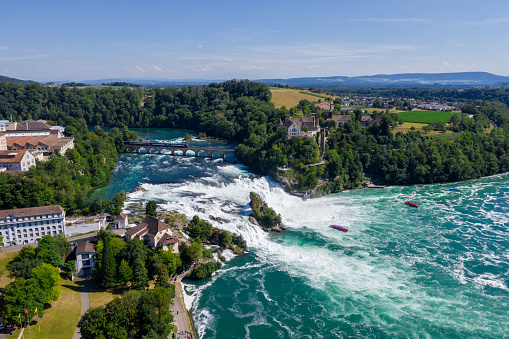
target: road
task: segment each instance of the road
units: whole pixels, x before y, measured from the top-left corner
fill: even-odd
[[[81,316],[85,314],[86,312],[90,307],[89,291],[90,277],[86,277],[83,281],[83,284],[80,292],[81,310]],[[76,329],[72,339],[81,339],[81,335],[78,327]]]

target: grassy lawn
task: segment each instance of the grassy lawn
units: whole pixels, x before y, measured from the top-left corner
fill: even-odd
[[[10,252],[0,253],[0,288],[4,287],[14,280],[13,278],[10,278],[6,276],[10,273],[6,270],[6,265],[20,252],[18,251],[12,251],[14,252]]]
[[[432,123],[447,123],[452,116],[459,112],[452,112],[430,111],[408,111],[399,113],[400,117],[402,118],[404,122],[423,123],[431,124]]]
[[[90,302],[90,308],[101,306],[106,304],[112,300],[116,296],[120,297],[124,292],[128,290],[128,288],[123,288],[109,289],[107,290],[100,286],[96,282],[94,278],[90,282],[89,296]]]
[[[113,300],[115,296],[121,297],[123,293],[129,290],[129,287],[121,287],[110,289],[105,289],[96,283],[96,282],[93,278],[90,282],[89,291],[90,306],[91,308],[100,306],[104,305]],[[150,280],[149,283],[149,289],[154,289],[154,281]]]
[[[46,309],[43,317],[40,321],[40,331],[35,319],[31,322],[31,333],[26,327],[24,334],[25,338],[39,338],[68,339],[72,338],[79,320],[81,311],[80,294],[79,293],[81,286],[77,283],[62,279],[61,282],[61,294],[59,300],[53,302],[51,306]],[[19,330],[7,338],[17,338],[20,332]]]
[[[272,101],[277,109],[285,105],[287,109],[297,106],[300,100],[306,99],[313,103],[318,103],[318,100],[321,99],[323,104],[327,102],[321,97],[327,97],[326,95],[313,93],[306,91],[290,89],[271,89],[272,96],[271,103]],[[336,97],[331,96],[332,100]]]

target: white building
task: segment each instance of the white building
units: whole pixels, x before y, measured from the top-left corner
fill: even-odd
[[[280,119],[278,129],[283,126],[287,128],[287,137],[290,138],[296,136],[306,136],[311,137],[317,134],[320,130],[320,126],[315,114],[311,117],[293,118],[287,119],[284,124]],[[306,127],[307,131],[303,130],[304,127]]]
[[[3,238],[3,243],[5,247],[17,245],[22,245],[37,242],[44,235],[50,235],[54,236],[60,233],[65,233],[65,210],[59,205],[54,205],[50,206],[46,206],[5,210],[0,210],[0,234]]]
[[[127,227],[128,223],[128,217],[125,213],[121,212],[113,221],[113,228],[116,229],[124,229]]]
[[[84,276],[93,274],[93,272],[95,265],[94,255],[95,251],[95,245],[88,241],[84,241],[77,244],[76,251],[76,262],[77,276]]]
[[[36,166],[35,158],[29,151],[25,150],[8,150],[6,151],[0,151],[0,168],[4,168],[8,171],[28,171],[31,166]]]

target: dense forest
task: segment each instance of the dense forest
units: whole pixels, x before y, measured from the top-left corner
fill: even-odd
[[[337,126],[327,119],[327,113],[320,111],[305,99],[297,107],[277,109],[270,103],[271,95],[268,85],[242,80],[232,80],[221,83],[212,83],[206,86],[190,86],[179,88],[132,89],[90,88],[81,89],[64,87],[50,88],[34,84],[21,86],[10,83],[0,84],[0,118],[12,117],[18,120],[43,118],[67,125],[70,135],[82,135],[83,145],[76,148],[82,159],[72,152],[68,156],[72,165],[82,168],[85,174],[58,181],[43,177],[48,184],[39,187],[35,184],[28,188],[29,193],[11,193],[23,196],[2,198],[2,206],[32,206],[40,202],[62,201],[67,210],[96,210],[98,205],[83,201],[89,188],[107,181],[117,153],[121,148],[122,141],[133,137],[118,129],[105,133],[100,128],[91,134],[83,134],[85,126],[140,127],[167,127],[193,129],[206,134],[241,141],[236,150],[237,158],[257,173],[274,176],[290,190],[307,190],[315,188],[322,193],[335,192],[358,186],[369,176],[381,178],[384,182],[398,184],[425,183],[463,180],[508,171],[509,137],[507,126],[509,115],[509,89],[467,89],[463,90],[427,88],[371,90],[373,95],[455,100],[464,100],[463,115],[455,115],[447,126],[439,124],[428,127],[440,131],[451,130],[455,133],[430,136],[417,131],[393,134],[393,129],[398,123],[398,114],[381,112],[375,113],[380,122],[366,128],[361,126],[362,110],[353,111],[351,121]],[[285,127],[276,132],[278,122],[292,116],[309,116],[316,113],[322,126],[327,127],[327,141],[324,148],[319,147],[318,139],[306,137],[287,139]],[[66,173],[63,164],[67,160],[57,158],[41,168],[52,165],[54,170]],[[18,180],[1,176],[0,181],[13,185]],[[39,167],[26,176],[28,180],[38,171]],[[56,186],[55,190],[44,192],[47,186]],[[490,119],[499,127],[490,129]],[[101,155],[108,155],[105,162],[100,162]],[[19,183],[19,189],[10,191],[24,191]]]

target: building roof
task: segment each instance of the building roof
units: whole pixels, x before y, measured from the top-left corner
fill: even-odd
[[[132,236],[138,233],[142,230],[145,229],[146,226],[141,224],[139,224],[136,226],[128,229],[125,234],[129,236]]]
[[[370,117],[372,116],[362,116],[361,119],[361,121],[372,121],[374,120]]]
[[[331,118],[329,118],[339,122],[346,122],[352,119],[350,115],[331,115]]]
[[[20,163],[24,157],[27,151],[28,150],[2,150],[4,151],[0,151],[0,163]]]
[[[143,221],[140,225],[146,225],[147,229],[147,235],[152,237],[156,235],[158,232],[163,231],[169,229],[169,226],[163,222],[158,219],[151,216],[147,215]]]
[[[23,136],[18,136],[16,137],[6,137],[7,146],[10,147],[11,147],[15,144],[14,143],[24,138]]]
[[[77,244],[76,253],[76,255],[83,253],[94,253],[95,251],[95,245],[88,241],[84,241]]]
[[[126,220],[127,216],[122,211],[119,215],[114,218],[114,221],[122,220]]]
[[[141,223],[134,227],[127,230],[125,234],[128,236],[132,236],[136,235],[139,237],[146,235],[152,238],[154,238],[158,232],[164,231],[166,230],[170,230],[169,226],[163,222],[151,216],[147,215]]]
[[[49,206],[45,206],[26,208],[12,209],[4,210],[0,210],[0,219],[5,219],[12,214],[14,218],[27,217],[48,214],[61,213],[65,210],[59,205],[51,205]]]
[[[52,127],[44,123],[30,119],[16,124],[15,130],[18,131],[24,131],[22,130],[31,131],[50,130],[51,128]]]
[[[159,241],[159,244],[162,245],[167,245],[171,244],[178,243],[178,239],[174,237],[170,234],[169,233],[165,233],[161,238]]]

